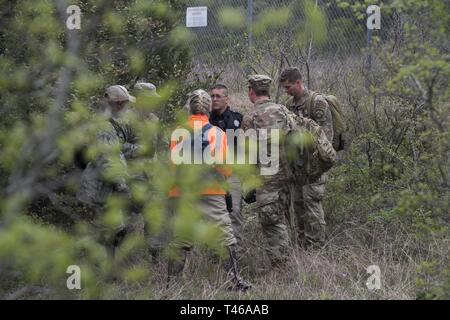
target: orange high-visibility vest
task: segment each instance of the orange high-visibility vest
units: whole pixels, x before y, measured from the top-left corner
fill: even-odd
[[[225,163],[227,151],[227,138],[225,133],[219,128],[213,125],[211,128],[205,131],[212,157],[216,157],[222,160],[222,163]],[[208,117],[205,115],[191,115],[188,120],[188,125],[190,128],[199,127],[203,127],[209,123]],[[226,191],[220,187],[218,180],[217,186],[208,187],[199,193],[203,195],[225,195]],[[225,165],[218,165],[213,168],[225,178],[230,176],[232,172],[230,167]],[[169,192],[169,197],[176,197],[180,196],[180,189],[175,185]],[[170,146],[171,151],[179,144],[184,142],[183,138],[178,141],[171,141]],[[220,139],[220,141],[216,140]]]

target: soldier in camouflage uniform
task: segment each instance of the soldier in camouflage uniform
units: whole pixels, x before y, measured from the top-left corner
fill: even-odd
[[[139,81],[135,84],[133,93],[136,95],[136,107],[139,120],[151,125],[156,131],[152,139],[146,136],[146,140],[150,142],[148,145],[149,152],[146,156],[146,163],[150,164],[157,160],[158,156],[158,145],[163,138],[160,132],[160,127],[159,118],[155,112],[160,96],[157,92],[155,84],[143,81]],[[168,242],[166,233],[162,230],[158,230],[154,232],[151,231],[151,221],[145,221],[144,228],[144,233],[152,259],[157,260],[161,253],[164,245]],[[165,196],[153,188],[152,179],[155,177],[143,174],[137,178],[137,180],[145,183],[152,187],[148,195],[148,201],[150,202],[159,197],[160,198]]]
[[[272,264],[274,266],[284,263],[287,258],[289,251],[289,239],[286,218],[288,216],[289,204],[289,194],[287,188],[289,180],[289,174],[287,168],[287,164],[284,160],[283,156],[280,156],[278,172],[272,175],[262,175],[263,185],[256,192],[257,211],[262,227],[263,233],[268,243],[267,251]],[[258,142],[265,144],[270,145],[270,131],[266,137],[261,135],[259,129],[276,129],[286,133],[288,126],[287,118],[284,106],[276,104],[270,99],[269,90],[272,80],[270,77],[263,75],[256,75],[249,78],[248,95],[255,108],[248,115],[244,116],[242,127],[243,130],[254,129],[258,130]],[[264,164],[259,163],[260,168],[264,167]],[[281,149],[280,155],[284,154]]]
[[[121,119],[128,113],[127,103],[136,101],[134,97],[130,95],[125,87],[118,85],[107,87],[105,94],[105,114],[108,119],[110,125],[110,129],[99,133],[97,138],[102,143],[111,145],[119,142],[121,146],[121,151],[119,155],[122,168],[126,168],[127,160],[132,159],[135,155],[138,148],[136,135],[129,125]],[[111,161],[107,156],[103,155],[97,159],[88,163],[82,175],[80,186],[76,196],[78,201],[97,218],[99,214],[103,212],[107,198],[113,193],[119,194],[130,199],[130,193],[125,178],[125,170],[120,170],[124,174],[116,176],[114,181],[107,181],[104,177],[105,170],[111,165]],[[124,214],[125,220],[113,227],[106,227],[103,225],[98,225],[98,221],[93,222],[99,230],[98,234],[105,245],[114,256],[114,251],[127,233],[127,214]]]
[[[304,246],[313,245],[324,245],[326,225],[322,205],[322,200],[324,196],[327,175],[325,172],[318,180],[313,183],[302,185],[298,183],[291,188],[291,196],[293,200],[293,209],[296,214],[300,244]],[[327,102],[323,96],[317,95],[311,107],[311,115],[308,109],[307,102],[310,97],[311,93],[303,84],[301,74],[297,68],[288,68],[281,73],[279,81],[286,93],[291,96],[286,103],[287,108],[298,115],[314,120],[324,131],[328,140],[333,142],[333,127],[331,110]]]
[[[135,84],[133,94],[135,94],[137,98],[137,105],[140,106],[139,111],[139,115],[140,119],[157,123],[159,122],[159,118],[155,112],[156,107],[152,106],[161,96],[156,92],[156,86],[151,83],[139,81]]]

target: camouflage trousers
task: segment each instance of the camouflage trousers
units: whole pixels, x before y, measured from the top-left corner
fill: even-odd
[[[293,232],[296,236],[300,244],[305,247],[311,245],[323,245],[325,238],[326,225],[324,217],[324,213],[322,205],[322,201],[325,191],[326,174],[323,174],[316,183],[307,184],[302,186],[297,184],[290,184],[291,204],[290,210],[294,212],[296,222],[291,224],[297,227]]]
[[[131,234],[142,237],[143,241],[143,231],[144,221],[142,215],[136,212],[124,211],[120,210],[120,219],[112,223],[105,223],[102,218],[105,213],[105,208],[102,206],[96,206],[84,204],[79,204],[91,217],[88,221],[94,233],[95,239],[107,249],[109,253],[114,253],[115,249],[120,246],[126,236]]]
[[[263,186],[258,190],[256,192],[257,212],[262,228],[263,234],[267,241],[267,245],[266,250],[273,266],[285,261],[289,253],[289,239],[287,223],[286,217],[287,218],[289,211],[289,193],[286,184],[282,184],[274,178],[265,182]]]
[[[232,196],[232,203],[233,207],[232,212],[230,212],[231,225],[239,247],[241,246],[243,239],[243,217],[241,212],[242,202],[241,184],[239,180],[234,176],[228,177],[228,183],[230,187],[230,192]]]
[[[144,233],[148,248],[151,255],[153,259],[158,260],[163,252],[169,241],[169,232],[167,223],[162,223],[162,225],[157,224],[155,225],[152,220],[145,222]],[[163,199],[167,198],[166,195],[160,194],[155,191],[150,197],[149,202],[165,203]],[[171,202],[169,204],[173,201],[170,199]]]

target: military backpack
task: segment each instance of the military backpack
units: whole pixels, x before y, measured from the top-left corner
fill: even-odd
[[[345,147],[345,132],[347,131],[347,127],[343,113],[342,106],[336,96],[332,95],[328,95],[322,94],[318,92],[311,91],[311,94],[309,98],[306,102],[307,113],[311,115],[312,110],[316,97],[320,95],[324,97],[328,104],[332,115],[332,119],[334,136],[332,143],[334,149],[337,151],[343,150]]]
[[[285,149],[286,155],[292,174],[304,184],[312,183],[316,181],[335,164],[336,158],[336,152],[331,143],[327,138],[323,130],[314,120],[296,115],[283,106],[283,111],[285,112],[288,123],[288,129],[287,136],[285,140]]]

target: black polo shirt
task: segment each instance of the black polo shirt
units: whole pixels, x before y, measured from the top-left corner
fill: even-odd
[[[209,120],[211,124],[220,128],[224,131],[228,129],[233,129],[235,130],[240,128],[242,122],[243,116],[240,112],[231,111],[229,106],[227,106],[226,110],[221,114],[217,114],[213,112],[211,112],[210,118]]]
[[[231,111],[228,105],[226,109],[222,114],[217,114],[212,111],[209,120],[211,124],[220,128],[225,132],[227,129],[231,129],[236,130],[240,128],[242,122],[243,116],[240,112]],[[234,140],[233,152],[236,158],[237,152],[237,136],[235,135],[233,140]],[[228,136],[228,146],[230,151],[232,145]]]

